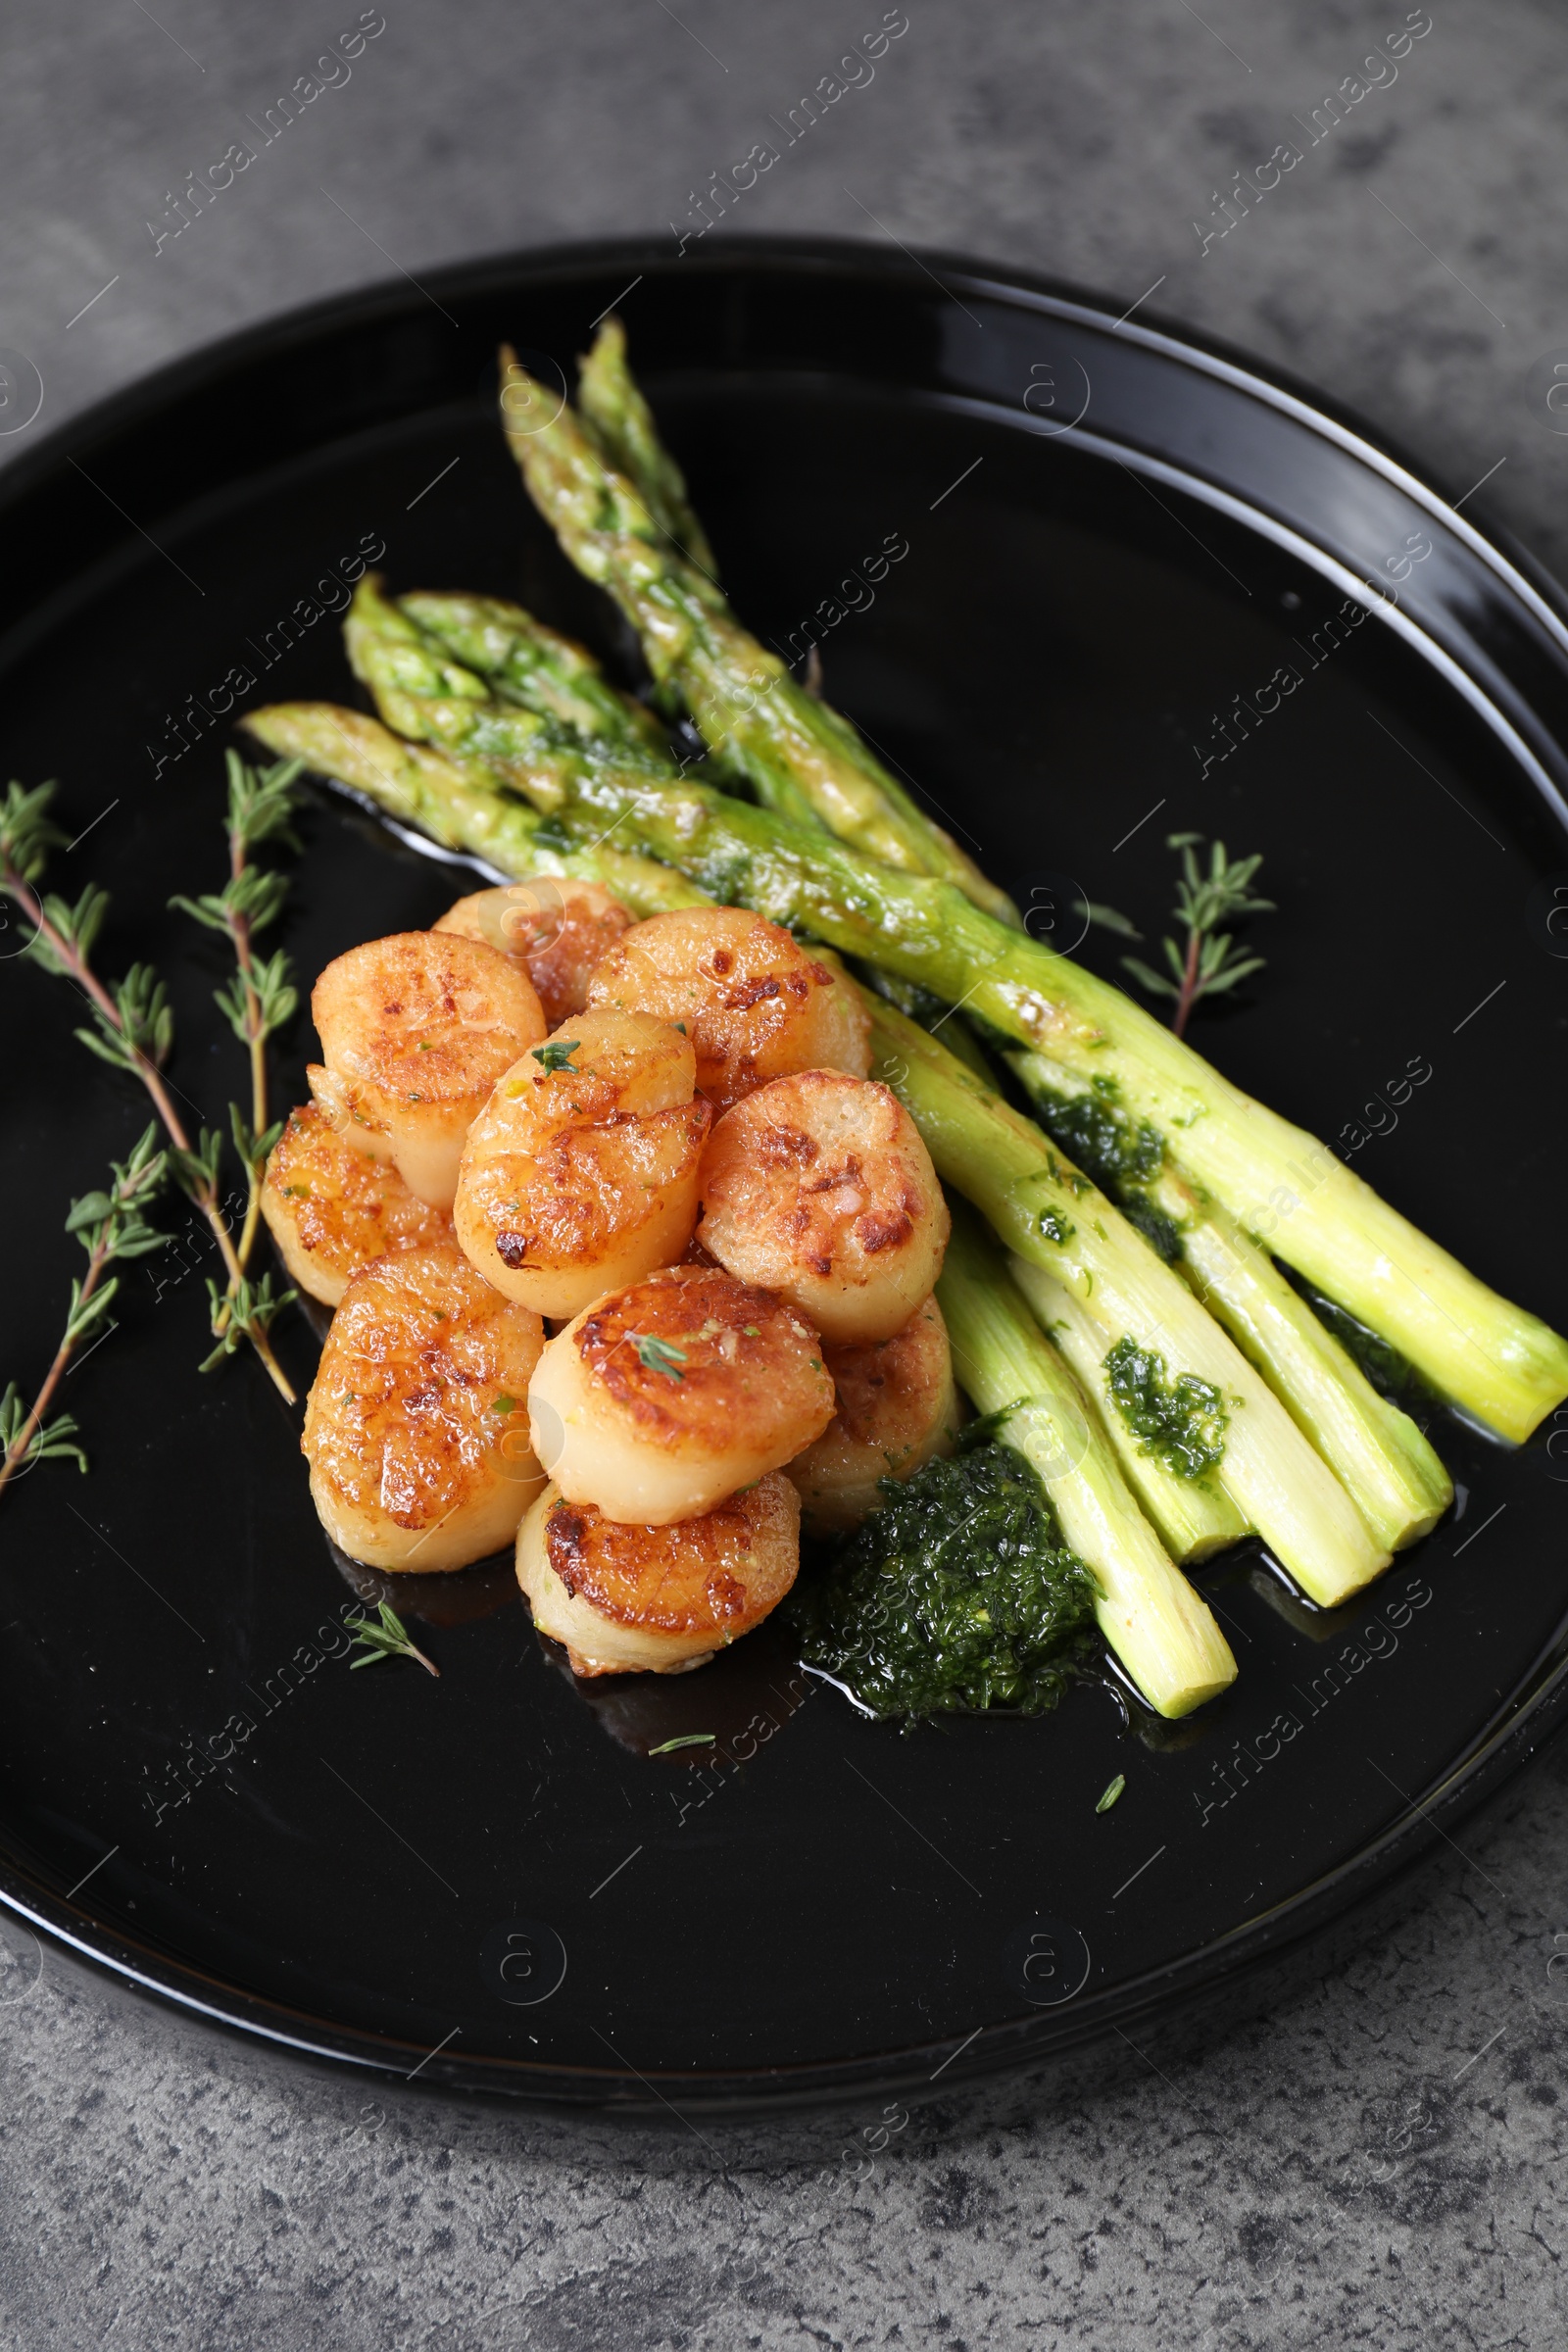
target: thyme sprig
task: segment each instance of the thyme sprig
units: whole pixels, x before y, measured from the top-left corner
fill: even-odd
[[[287,875],[255,862],[254,852],[272,842],[299,849],[291,823],[303,761],[288,759],[255,770],[231,751],[227,755],[226,834],[230,872],[222,891],[195,898],[173,896],[169,905],[228,939],[235,959],[235,972],[214,998],[251,1060],[251,1106],[248,1120],[236,1103],[229,1106],[231,1136],[247,1179],[247,1205],[235,1255],[222,1296],[215,1297],[212,1329],[221,1344],[207,1360],[209,1365],[233,1351],[227,1336],[234,1324],[265,1334],[272,1318],[296,1294],[270,1298],[269,1277],[254,1287],[246,1278],[258,1236],[265,1160],[281,1132],[281,1122],[268,1122],[267,1041],[294,1014],[299,999],[288,957],[281,950],[267,957],[256,951],[257,936],[279,918],[289,892]],[[216,1176],[218,1146],[211,1163]]]
[[[107,983],[92,969],[91,956],[111,901],[97,885],[88,884],[74,904],[39,889],[50,852],[70,844],[48,813],[56,787],[52,782],[27,790],[13,780],[0,807],[0,893],[14,901],[33,930],[24,953],[44,970],[71,981],[85,999],[92,1025],[74,1033],[97,1056],[139,1080],[149,1096],[168,1141],[167,1166],[206,1221],[222,1257],[226,1278],[224,1330],[233,1317],[245,1272],[220,1202],[220,1139],[203,1128],[194,1145],[163,1074],[173,1045],[173,1018],[165,986],[150,964],[135,963],[121,981]],[[296,1402],[295,1393],[271,1350],[267,1328],[270,1313],[244,1330],[286,1402]],[[247,812],[260,804],[261,839],[275,834],[276,784],[259,793],[247,786],[241,802]],[[297,774],[297,762],[277,763]],[[273,1314],[283,1301],[266,1301]]]
[[[49,1458],[74,1458],[83,1473],[88,1467],[74,1417],[65,1412],[48,1419],[50,1406],[71,1360],[88,1339],[95,1343],[115,1326],[106,1322],[120,1280],[107,1270],[118,1261],[134,1259],[166,1245],[170,1237],[148,1223],[145,1211],[164,1186],[170,1171],[168,1152],[156,1149],[157,1123],[150,1123],[124,1163],[112,1163],[112,1185],[72,1201],[65,1228],[79,1240],[89,1259],[85,1275],[74,1279],[63,1332],[44,1381],[29,1406],[24,1406],[18,1383],[9,1383],[0,1403],[0,1493],[20,1471]]]
[[[353,1636],[355,1643],[363,1646],[366,1654],[351,1660],[351,1671],[390,1657],[406,1656],[419,1663],[431,1675],[439,1678],[439,1669],[413,1642],[400,1618],[387,1602],[383,1601],[378,1606],[378,1622],[363,1617],[346,1619],[344,1623]]]
[[[1182,1037],[1192,1012],[1204,997],[1227,992],[1265,963],[1265,958],[1243,952],[1220,926],[1241,916],[1273,909],[1274,903],[1250,894],[1250,884],[1262,861],[1261,854],[1231,861],[1221,840],[1209,844],[1208,872],[1202,872],[1197,853],[1205,838],[1198,833],[1184,832],[1168,835],[1166,848],[1182,853],[1182,867],[1172,918],[1185,926],[1185,942],[1179,946],[1168,934],[1161,943],[1169,969],[1167,976],[1133,956],[1122,956],[1121,963],[1149,992],[1175,1000],[1171,1025],[1176,1036]]]

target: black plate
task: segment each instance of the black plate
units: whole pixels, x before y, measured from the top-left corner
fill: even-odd
[[[1198,1041],[1234,1078],[1331,1140],[1378,1123],[1354,1164],[1502,1291],[1568,1324],[1555,1219],[1568,970],[1549,920],[1562,868],[1568,654],[1559,591],[1356,426],[1239,362],[1055,290],[848,247],[754,245],[659,255],[631,245],[492,264],[289,318],[166,373],[41,447],[5,477],[0,609],[8,772],[59,776],[73,849],[54,885],[113,884],[104,967],[151,955],[171,980],[180,1021],[175,1080],[216,1120],[241,1072],[210,995],[221,969],[166,899],[218,884],[224,705],[347,692],[331,584],[381,543],[391,583],[497,590],[612,648],[609,608],[567,568],[526,505],[492,418],[493,347],[505,334],[562,373],[613,301],[748,618],[783,645],[819,613],[828,689],[1023,897],[1072,881],[1158,931],[1170,899],[1169,827],[1213,830],[1266,857],[1265,975]],[[905,1737],[800,1676],[776,1628],[694,1679],[580,1692],[543,1651],[504,1567],[400,1588],[443,1668],[350,1672],[336,1651],[351,1595],[313,1519],[293,1420],[250,1363],[200,1378],[206,1256],[190,1219],[177,1251],[128,1272],[118,1332],[67,1383],[94,1461],[30,1474],[3,1503],[0,1889],[13,1910],[122,1977],[273,2042],[459,2088],[647,2108],[807,2095],[1041,2060],[1299,1945],[1391,1877],[1537,1748],[1565,1707],[1563,1490],[1545,1434],[1515,1455],[1440,1416],[1464,1511],[1335,1619],[1295,1603],[1250,1546],[1204,1578],[1242,1665],[1236,1689],[1185,1727],[1128,1729],[1109,1689],[1082,1687],[1047,1721],[960,1720]],[[59,1219],[142,1124],[141,1101],[74,1044],[71,995],[15,956],[4,934],[6,1375],[45,1361],[74,1257]],[[313,806],[286,942],[306,977],[354,940],[428,921],[463,882],[326,800]],[[311,1042],[302,1019],[283,1043],[293,1100]],[[281,1346],[306,1380],[315,1341],[296,1318]],[[1431,1078],[1363,1119],[1414,1058]],[[646,1754],[684,1731],[714,1732],[713,1748]],[[1102,1817],[1094,1801],[1118,1770],[1127,1793]]]

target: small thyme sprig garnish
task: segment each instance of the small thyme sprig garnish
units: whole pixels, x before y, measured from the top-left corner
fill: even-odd
[[[72,1358],[85,1340],[106,1337],[105,1318],[119,1287],[119,1275],[105,1276],[110,1266],[167,1245],[170,1237],[147,1224],[145,1210],[164,1185],[169,1172],[168,1153],[154,1149],[158,1126],[150,1122],[125,1163],[112,1163],[112,1186],[72,1201],[65,1228],[81,1242],[89,1259],[85,1276],[74,1278],[63,1333],[45,1379],[30,1406],[24,1409],[19,1384],[9,1383],[0,1401],[0,1493],[22,1469],[46,1459],[74,1457],[84,1474],[87,1457],[77,1443],[78,1425],[70,1413],[45,1418]]]
[[[378,1623],[363,1617],[346,1619],[345,1624],[356,1644],[362,1645],[367,1654],[351,1660],[351,1671],[390,1657],[405,1656],[416,1661],[430,1674],[439,1679],[439,1669],[413,1642],[399,1617],[387,1602],[382,1601],[378,1609]]]
[[[530,1051],[533,1058],[539,1061],[546,1075],[564,1069],[575,1069],[569,1057],[579,1049],[581,1040],[551,1042]]]
[[[280,950],[269,958],[256,953],[256,936],[277,920],[288,894],[287,876],[254,862],[253,852],[271,841],[299,849],[291,824],[303,762],[295,759],[253,770],[232,750],[226,755],[228,793],[225,826],[230,875],[221,893],[172,898],[169,905],[229,939],[237,967],[230,981],[215,992],[215,1001],[250,1056],[251,1105],[249,1120],[237,1104],[229,1103],[230,1134],[247,1178],[247,1206],[234,1258],[221,1295],[211,1282],[213,1333],[220,1343],[203,1369],[232,1352],[231,1331],[238,1326],[243,1336],[265,1334],[275,1315],[296,1294],[271,1298],[270,1275],[254,1286],[246,1279],[259,1229],[261,1196],[266,1159],[280,1134],[283,1122],[268,1123],[267,1041],[293,1013],[299,1002],[289,960]],[[212,1145],[212,1172],[216,1182],[220,1144],[204,1136]]]
[[[680,1367],[688,1360],[686,1351],[654,1336],[628,1332],[627,1339],[634,1347],[644,1368],[661,1373],[677,1382],[685,1377]]]
[[[1107,1811],[1118,1801],[1126,1787],[1125,1775],[1118,1773],[1107,1786],[1098,1800],[1095,1809],[1098,1815]]]
[[[1124,956],[1121,964],[1150,992],[1175,1000],[1171,1025],[1176,1037],[1183,1036],[1191,1013],[1204,997],[1225,992],[1264,965],[1265,958],[1236,951],[1232,937],[1218,926],[1237,917],[1273,909],[1274,903],[1250,895],[1250,886],[1262,861],[1260,853],[1232,862],[1221,840],[1211,842],[1207,874],[1201,872],[1196,851],[1205,838],[1195,832],[1168,835],[1166,847],[1183,853],[1173,918],[1186,926],[1185,944],[1181,947],[1168,935],[1161,941],[1171,975],[1160,974],[1136,957]]]
[[[53,893],[42,897],[37,890],[51,850],[69,846],[68,838],[47,815],[56,786],[50,782],[28,791],[13,780],[0,807],[0,892],[15,901],[34,930],[24,953],[47,972],[72,980],[86,999],[94,1027],[75,1031],[76,1038],[105,1062],[137,1078],[149,1094],[169,1142],[169,1168],[209,1225],[236,1296],[245,1275],[220,1204],[218,1166],[221,1139],[203,1130],[195,1147],[174,1105],[163,1073],[173,1043],[173,1021],[165,987],[149,964],[134,964],[122,981],[107,985],[91,968],[90,955],[110,905],[109,894],[89,883],[74,906]],[[296,1402],[295,1393],[272,1352],[264,1322],[245,1332],[286,1402]]]
[[[676,1737],[647,1750],[650,1757],[663,1755],[695,1745],[715,1743],[715,1736],[711,1733],[697,1733]]]

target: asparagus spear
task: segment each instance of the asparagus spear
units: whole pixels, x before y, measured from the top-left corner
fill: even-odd
[[[841,715],[797,685],[784,663],[739,625],[714,578],[672,546],[652,510],[658,499],[606,457],[569,406],[546,428],[526,433],[515,427],[503,400],[502,420],[531,495],[576,566],[612,594],[638,633],[655,681],[678,694],[709,746],[746,777],[763,805],[799,822],[815,813],[840,837],[904,871],[942,875],[1001,919],[1016,919],[1009,902],[946,833],[932,822]],[[505,349],[502,368],[509,386],[530,381]],[[594,379],[605,408],[613,409],[606,368]]]
[[[497,698],[557,718],[586,738],[631,758],[646,757],[657,769],[672,770],[663,729],[649,710],[606,681],[599,664],[585,649],[538,621],[521,607],[502,599],[471,595],[422,592],[399,599],[401,610],[415,626],[449,649],[460,662],[485,679]]]
[[[1012,1050],[1004,1057],[1041,1111],[1043,1125],[1081,1159],[1124,1209],[1145,1210],[1200,1298],[1218,1318],[1347,1489],[1379,1542],[1396,1550],[1428,1532],[1452,1498],[1452,1481],[1427,1439],[1411,1418],[1375,1391],[1358,1365],[1258,1247],[1222,1208],[1187,1179],[1153,1131],[1131,1137],[1109,1117],[1100,1097],[1045,1056]]]
[[[567,759],[541,744],[530,760],[488,760],[495,780],[518,786],[582,841],[615,832],[617,843],[678,867],[720,901],[751,906],[971,1011],[995,1030],[1101,1088],[1117,1114],[1180,1142],[1180,1165],[1254,1239],[1297,1269],[1313,1287],[1391,1342],[1437,1390],[1504,1438],[1519,1443],[1568,1393],[1568,1344],[1535,1316],[1499,1298],[1399,1215],[1316,1140],[1246,1096],[1115,988],[988,914],[940,878],[890,869],[820,830],[807,831],[686,777],[671,783],[581,755]],[[455,700],[377,690],[379,705],[399,732],[437,738]]]
[[[1089,1304],[1113,1343],[1105,1369],[1115,1407],[1177,1476],[1185,1459],[1201,1475],[1217,1448],[1216,1480],[1302,1590],[1322,1605],[1336,1605],[1382,1573],[1391,1556],[1373,1538],[1340,1484],[1299,1433],[1272,1393],[1178,1278],[1103,1195],[1059,1156],[1045,1137],[918,1025],[868,994],[876,1073],[894,1088],[915,1120],[943,1181],[970,1199],[1024,1266],[1041,1269]]]
[[[998,1435],[1030,1461],[1048,1494],[1067,1544],[1091,1571],[1100,1590],[1095,1612],[1105,1639],[1150,1703],[1164,1717],[1182,1717],[1235,1680],[1235,1659],[1208,1607],[1171,1563],[1129,1491],[1094,1407],[1082,1396],[1068,1369],[1036,1325],[979,1220],[956,1202],[953,1232],[937,1296],[947,1321],[961,1383],[981,1411],[1006,1414]]]
[[[559,847],[536,809],[498,791],[487,773],[397,737],[376,720],[352,710],[322,703],[269,706],[250,714],[243,723],[256,739],[280,756],[295,757],[446,848],[474,857],[503,876],[564,875],[599,881],[639,916],[710,902],[707,895],[671,867],[603,843],[593,847]]]
[[[661,442],[652,413],[626,363],[626,337],[618,318],[607,318],[587,358],[580,363],[578,412],[608,464],[629,479],[639,491],[654,522],[686,561],[716,582],[717,564],[701,523],[689,502],[683,473]]]

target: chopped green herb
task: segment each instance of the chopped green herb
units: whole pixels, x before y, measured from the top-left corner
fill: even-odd
[[[760,1337],[760,1327],[753,1324],[749,1324],[743,1327],[744,1336],[755,1337]]]
[[[882,1480],[883,1505],[832,1558],[824,1574],[797,1586],[789,1606],[803,1637],[802,1657],[841,1679],[874,1714],[916,1719],[947,1710],[1006,1706],[1033,1715],[1055,1705],[1094,1632],[1095,1585],[1082,1563],[1064,1544],[1043,1489],[1028,1462],[1008,1445],[996,1443],[990,1420],[970,1425],[976,1434],[955,1458],[930,1461],[906,1482]]]
[[[1107,1786],[1097,1802],[1096,1809],[1097,1814],[1107,1812],[1117,1801],[1125,1789],[1126,1783],[1124,1774],[1118,1773]]]
[[[503,1415],[509,1414],[516,1409],[516,1400],[509,1395],[499,1395],[492,1402],[490,1409],[494,1412]]]
[[[1222,1459],[1225,1447],[1224,1434],[1229,1417],[1217,1387],[1186,1371],[1171,1380],[1163,1357],[1155,1349],[1139,1348],[1129,1335],[1121,1338],[1103,1359],[1110,1392],[1124,1421],[1147,1454],[1158,1458],[1174,1476],[1196,1481]]]
[[[686,1351],[656,1337],[631,1333],[627,1337],[634,1347],[644,1368],[662,1373],[673,1381],[685,1378],[680,1368],[688,1359]]]
[[[548,1075],[567,1068],[574,1068],[570,1057],[579,1048],[581,1040],[551,1042],[531,1050],[532,1057],[538,1061]]]
[[[694,1745],[714,1743],[715,1736],[710,1732],[676,1737],[648,1750],[650,1756],[662,1755]]]

